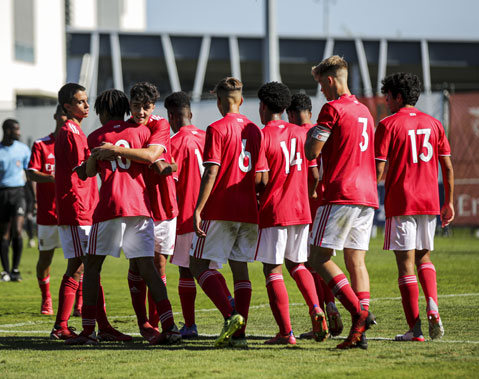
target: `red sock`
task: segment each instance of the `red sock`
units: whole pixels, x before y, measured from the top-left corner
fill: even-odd
[[[418,301],[419,293],[417,279],[415,275],[407,275],[398,278],[398,283],[401,294],[403,307],[407,321],[408,325],[412,329],[419,317],[419,312]]]
[[[87,335],[89,335],[93,333],[95,329],[95,322],[97,310],[98,306],[87,305],[83,305],[82,310],[82,327],[83,329],[82,334]]]
[[[266,281],[266,285],[270,306],[274,317],[279,327],[281,335],[286,335],[290,333],[292,329],[291,326],[289,310],[289,301],[288,296],[282,275],[273,273],[267,276]]]
[[[83,283],[83,273],[80,278],[79,285],[76,292],[75,301],[75,309],[81,310],[82,309],[83,301],[82,289]]]
[[[78,287],[78,283],[71,277],[64,275],[60,286],[59,295],[59,299],[58,310],[56,318],[55,325],[60,326],[66,328],[68,325],[68,321],[70,317],[75,299],[75,294]]]
[[[309,312],[311,313],[315,307],[319,307],[319,301],[313,277],[308,269],[302,264],[297,264],[291,271],[291,275],[295,281],[307,304],[309,308]]]
[[[310,268],[307,269],[310,271],[314,281],[315,285],[316,292],[318,297],[318,306],[322,309],[324,310],[325,308],[323,286],[322,288],[321,278],[319,274],[315,271]]]
[[[230,302],[233,298],[230,292],[225,279],[224,277],[219,271],[215,270],[210,270],[213,274],[217,276],[217,278],[220,282],[224,292]]]
[[[233,311],[231,304],[227,297],[225,293],[219,276],[223,276],[219,273],[213,273],[217,270],[207,270],[200,274],[198,278],[198,282],[201,287],[205,293],[212,301],[222,314],[224,318],[230,317]]]
[[[353,315],[359,314],[361,310],[360,302],[358,298],[351,287],[345,275],[340,273],[329,281],[328,285],[331,290],[345,308]]]
[[[321,283],[323,291],[324,297],[324,301],[326,305],[330,303],[331,302],[335,303],[335,298],[333,293],[325,281],[321,278]]]
[[[139,274],[128,270],[128,284],[129,286],[132,304],[136,315],[138,324],[140,327],[145,324],[148,320],[146,313],[146,307],[145,303],[146,299],[146,284]]]
[[[430,300],[434,301],[436,308],[431,311],[437,311],[438,302],[437,295],[437,290],[436,271],[434,266],[432,262],[421,264],[418,268],[418,275],[426,300],[428,313],[431,310],[429,306]]]
[[[157,311],[157,309],[156,302],[154,301],[152,293],[150,289],[148,289],[148,320],[151,326],[155,328],[158,328],[159,322],[159,315]]]
[[[167,331],[170,330],[174,323],[173,313],[172,310],[170,302],[167,298],[156,303],[157,311],[159,315],[159,319],[161,323],[162,329],[163,331]]]
[[[360,303],[365,310],[369,310],[370,302],[370,292],[362,291],[360,292],[356,292],[356,294],[358,298],[360,301]]]
[[[195,309],[196,289],[196,285],[194,279],[190,278],[180,278],[179,280],[178,291],[180,299],[185,325],[189,327],[195,324]]]
[[[48,276],[42,279],[38,278],[38,282],[42,295],[42,299],[44,300],[48,298],[51,298],[50,287],[50,275],[48,275]]]
[[[112,327],[107,318],[105,300],[103,288],[101,284],[100,277],[99,280],[99,285],[97,302],[96,321],[97,321],[99,330],[101,331]]]
[[[248,318],[249,309],[250,305],[252,290],[251,283],[248,279],[234,282],[234,292],[235,306],[238,313],[244,318],[245,322],[244,326],[237,331],[234,335],[235,337],[245,334],[246,325]]]

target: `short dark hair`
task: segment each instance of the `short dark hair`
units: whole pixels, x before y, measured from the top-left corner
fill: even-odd
[[[276,113],[280,113],[284,111],[291,103],[291,93],[289,89],[285,84],[278,82],[270,82],[261,86],[258,92],[258,97],[268,108],[272,112]]]
[[[130,91],[130,101],[133,101],[133,99],[142,103],[143,104],[152,103],[150,104],[155,104],[159,98],[160,94],[156,86],[149,82],[139,82],[132,87]]]
[[[61,106],[66,113],[67,111],[64,107],[65,102],[66,103],[71,104],[73,100],[75,94],[80,91],[84,91],[87,89],[86,88],[76,83],[68,83],[61,87],[61,88],[58,93],[58,101]]]
[[[401,94],[403,101],[404,106],[405,104],[414,106],[417,102],[421,92],[421,82],[418,76],[414,74],[410,73],[399,72],[390,75],[384,78],[381,83],[382,83],[381,92],[386,95],[390,91],[395,98],[399,94]]]
[[[2,125],[3,132],[4,132],[8,129],[19,123],[16,119],[13,119],[9,118],[4,121]]]
[[[299,94],[294,94],[291,99],[291,103],[287,110],[289,112],[313,111],[312,110],[312,103],[310,98],[307,94],[297,93]]]
[[[95,111],[98,115],[103,112],[107,111],[106,112],[113,117],[123,117],[130,113],[130,108],[128,99],[126,95],[122,91],[114,89],[110,89],[102,92],[96,99],[94,107]]]
[[[189,96],[184,92],[182,91],[178,91],[180,92],[175,92],[169,95],[165,98],[164,105],[166,109],[170,111],[174,109],[189,109],[191,108]]]

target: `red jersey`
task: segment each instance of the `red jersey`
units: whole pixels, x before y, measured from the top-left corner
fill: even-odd
[[[368,206],[378,208],[377,186],[374,153],[374,121],[367,107],[360,103],[354,95],[343,95],[339,99],[326,103],[322,108],[318,117],[316,128],[330,135],[323,147],[321,154],[323,166],[323,175],[322,179],[323,187],[322,204],[347,204]]]
[[[54,134],[50,134],[50,135],[35,141],[33,145],[30,160],[28,166],[28,170],[37,171],[46,174],[55,175],[55,156],[54,152],[55,138]],[[55,200],[55,186],[54,182],[41,183],[39,182],[36,186],[37,210],[37,223],[41,225],[57,225],[57,220]]]
[[[451,156],[450,146],[441,123],[436,119],[412,107],[404,107],[394,114],[381,120],[376,130],[375,139],[375,145],[376,159],[389,162],[385,185],[385,207],[386,217],[425,214],[435,215],[440,213],[438,186],[438,156]]]
[[[80,166],[86,161],[90,154],[85,134],[79,125],[69,119],[60,129],[58,133],[54,149],[55,157],[55,192],[58,220],[58,225],[92,225],[92,218],[93,212],[98,202],[98,188],[96,178],[88,178],[84,181],[80,179],[74,169]]]
[[[139,216],[151,217],[150,204],[143,175],[148,165],[120,158],[110,161],[97,161],[97,168],[102,181],[99,202],[93,214],[93,222],[96,223],[120,217]],[[138,149],[146,147],[151,134],[149,129],[143,125],[135,125],[131,123],[118,120],[112,120],[88,135],[88,145],[91,150],[105,142],[128,148]]]
[[[193,224],[193,215],[199,193],[201,178],[204,170],[203,163],[203,154],[206,132],[191,125],[181,127],[179,131],[171,139],[171,152],[175,160],[178,167],[177,173],[176,189],[179,212],[177,222],[177,234],[184,234],[194,231]]]
[[[170,126],[167,120],[160,116],[155,115],[151,115],[148,121],[147,126],[150,130],[151,136],[148,142],[148,146],[153,145],[159,145],[163,147],[167,152],[167,146],[169,146],[170,136]],[[137,125],[132,117],[127,121],[133,125]]]
[[[208,220],[218,220],[233,221],[258,224],[258,214],[255,184],[255,172],[267,171],[267,162],[261,149],[262,141],[262,132],[257,126],[244,116],[240,114],[229,113],[224,117],[207,127],[203,160],[203,164],[212,163],[220,166],[214,186],[202,212],[202,218]]]
[[[281,120],[268,121],[262,131],[264,136],[264,150],[269,169],[269,182],[260,198],[260,207],[259,212],[260,220],[259,227],[263,228],[278,226],[298,225],[311,223],[311,217],[308,196],[308,166],[317,165],[315,161],[310,162],[305,159],[304,146],[308,129],[303,127],[288,123]]]

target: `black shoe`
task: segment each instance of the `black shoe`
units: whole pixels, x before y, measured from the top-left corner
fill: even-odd
[[[22,278],[18,269],[13,269],[10,275],[10,277],[12,282],[21,282],[22,280]]]

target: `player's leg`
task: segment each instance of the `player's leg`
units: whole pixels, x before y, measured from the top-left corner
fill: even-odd
[[[37,278],[42,297],[41,310],[41,314],[48,315],[53,315],[52,300],[50,290],[50,266],[53,258],[54,248],[49,250],[39,251],[39,255],[36,267]]]
[[[11,279],[10,272],[9,251],[12,223],[13,218],[15,214],[15,208],[12,200],[11,191],[9,188],[0,189],[0,209],[2,210],[0,213],[0,258],[3,269],[0,280],[3,281],[10,281]]]
[[[346,267],[350,275],[351,285],[361,304],[364,309],[369,310],[370,296],[370,288],[369,275],[366,267],[365,260],[366,251],[347,248],[344,248],[344,259]]]
[[[75,301],[74,305],[73,316],[77,317],[81,317],[81,312],[83,304],[83,267],[80,267],[74,275],[75,280],[77,280],[79,284],[75,296]]]

